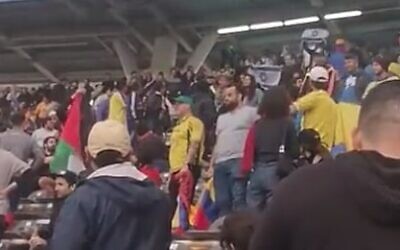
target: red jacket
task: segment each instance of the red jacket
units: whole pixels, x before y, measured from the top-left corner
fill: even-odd
[[[254,162],[255,142],[255,125],[253,125],[250,129],[247,135],[245,143],[243,158],[242,159],[240,171],[243,176],[246,176],[251,170],[253,166]]]
[[[162,182],[159,171],[155,168],[147,165],[144,165],[144,166],[140,168],[140,171],[147,176],[149,180],[153,182],[156,186],[160,187],[162,183]]]

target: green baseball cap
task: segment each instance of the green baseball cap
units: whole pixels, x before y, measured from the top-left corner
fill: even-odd
[[[180,96],[179,96],[175,98],[174,99],[175,102],[178,103],[184,104],[193,105],[193,100],[190,96],[186,96],[182,95]]]

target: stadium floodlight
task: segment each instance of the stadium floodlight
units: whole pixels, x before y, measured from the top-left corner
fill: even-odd
[[[0,3],[5,3],[14,2],[18,2],[27,1],[29,0],[0,0]]]
[[[362,11],[358,10],[354,10],[352,11],[348,11],[335,13],[327,14],[324,17],[325,20],[331,20],[347,18],[361,16],[363,14]]]
[[[257,30],[268,29],[282,27],[284,26],[284,23],[281,21],[277,21],[273,22],[259,23],[250,25],[250,29],[253,30]]]
[[[240,25],[242,26],[237,26],[231,27],[221,28],[217,30],[217,33],[220,34],[225,34],[236,33],[248,31],[250,30],[250,27],[247,25]]]
[[[304,24],[312,23],[320,21],[320,18],[317,16],[309,16],[311,17],[307,17],[295,19],[291,19],[284,21],[284,25],[287,26],[299,25]]]

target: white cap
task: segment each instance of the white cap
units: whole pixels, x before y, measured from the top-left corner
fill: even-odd
[[[308,75],[310,76],[311,81],[321,83],[327,83],[329,80],[329,74],[327,70],[323,67],[319,66],[316,66],[312,68]]]
[[[127,128],[121,123],[113,120],[108,120],[96,123],[92,128],[89,134],[88,141],[88,150],[90,155],[94,158],[101,152],[107,150],[113,150],[121,153],[124,157],[128,155],[131,151],[131,147],[130,138]]]
[[[51,110],[50,112],[49,110],[48,116],[51,116],[49,117],[53,116],[57,116],[57,112],[55,110]]]

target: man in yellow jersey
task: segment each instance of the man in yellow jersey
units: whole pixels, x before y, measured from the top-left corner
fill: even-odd
[[[320,134],[323,145],[329,149],[331,149],[334,142],[336,121],[337,117],[337,105],[325,90],[329,79],[328,71],[324,67],[317,66],[312,68],[309,74],[311,92],[297,100],[291,107],[292,113],[299,112],[303,113],[303,120],[302,129],[314,129]]]
[[[174,212],[177,205],[177,197],[179,196],[181,203],[184,205],[185,209],[189,209],[192,198],[193,197],[194,187],[201,173],[200,163],[204,148],[204,126],[200,119],[193,116],[191,108],[193,101],[191,97],[187,96],[180,96],[174,99],[174,108],[178,117],[178,121],[172,132],[170,142],[169,161],[171,174],[171,178],[169,186],[169,192],[173,204]],[[187,224],[183,225],[182,229],[186,229],[190,226]]]

